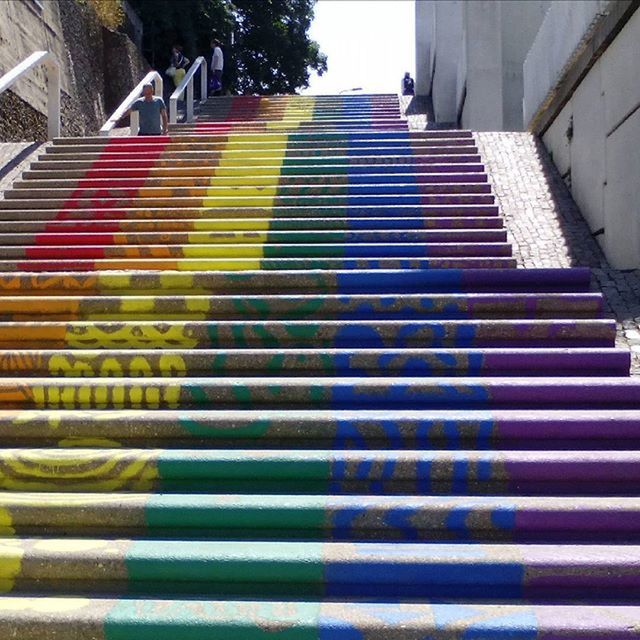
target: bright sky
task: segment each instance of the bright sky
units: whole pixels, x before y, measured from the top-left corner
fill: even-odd
[[[311,37],[319,42],[321,49],[328,57],[328,71],[321,77],[313,74],[305,94],[334,94],[356,87],[362,87],[364,93],[399,93],[402,76],[408,70],[414,78],[415,62],[415,0],[318,0],[315,9],[315,17],[310,30]]]

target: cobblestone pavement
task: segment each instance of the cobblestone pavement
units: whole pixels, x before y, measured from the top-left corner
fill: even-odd
[[[5,143],[0,143],[0,198],[4,198],[4,191],[9,188],[16,179],[19,178],[23,171],[27,169],[30,163],[42,149],[42,145],[26,142],[9,142]]]
[[[605,295],[607,316],[616,318],[618,326],[617,344],[632,349],[632,372],[640,375],[640,270],[624,272],[611,268],[541,142],[533,134],[517,132],[481,132],[476,134],[476,139],[501,209],[518,264],[527,267],[555,267],[586,266],[592,268],[594,283]]]

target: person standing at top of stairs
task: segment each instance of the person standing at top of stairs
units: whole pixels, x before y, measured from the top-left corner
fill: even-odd
[[[216,95],[222,90],[222,77],[224,65],[224,57],[220,41],[214,38],[211,42],[211,48],[212,52],[210,65],[211,71],[211,76],[210,93]]]
[[[134,111],[139,112],[139,128],[138,135],[166,135],[168,132],[168,121],[166,105],[162,97],[154,96],[154,89],[152,83],[146,83],[143,87],[143,95],[133,103],[127,115]]]

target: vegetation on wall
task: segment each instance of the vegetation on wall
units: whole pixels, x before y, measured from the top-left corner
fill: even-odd
[[[77,0],[82,4],[90,5],[94,10],[101,24],[105,27],[112,30],[116,30],[123,24],[125,16],[122,4],[122,0]]]
[[[311,69],[323,73],[327,67],[326,57],[321,53],[318,44],[308,37],[316,0],[190,0],[128,0],[144,24],[144,39],[143,52],[153,67],[162,70],[168,66],[172,44],[181,44],[187,56],[192,60],[198,55],[210,56],[210,39],[215,36],[222,42],[225,59],[224,86],[233,93],[252,94],[292,93],[307,86]]]

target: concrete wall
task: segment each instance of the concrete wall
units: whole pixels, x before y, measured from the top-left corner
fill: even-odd
[[[62,105],[62,135],[82,135],[96,133],[108,116],[139,80],[148,68],[148,64],[127,36],[104,28],[91,8],[72,0],[48,0],[39,4],[30,0],[1,0],[0,5],[0,74],[4,73],[35,51],[45,49],[53,52],[61,67]],[[23,78],[8,91],[0,95],[0,140],[46,140],[46,83],[43,70],[36,70]]]
[[[640,67],[640,11],[636,11],[621,31],[589,71],[543,136],[543,140],[552,155],[554,162],[570,187],[573,196],[592,231],[598,233],[597,238],[612,266],[621,269],[640,268]]]
[[[524,130],[522,107],[523,95],[523,63],[551,3],[550,0],[530,0],[525,2],[501,2],[502,81],[503,101],[503,116],[502,129],[515,131]]]
[[[447,0],[419,0],[416,4],[416,47],[417,94],[431,93],[436,120],[440,122],[456,122],[461,116],[463,126],[479,130],[522,129],[522,64],[549,4],[549,0]]]
[[[525,125],[529,123],[538,109],[552,92],[561,75],[563,70],[580,51],[593,26],[598,20],[601,13],[605,11],[611,0],[555,0],[550,6],[525,58],[523,67],[524,79],[524,97],[523,108]]]

